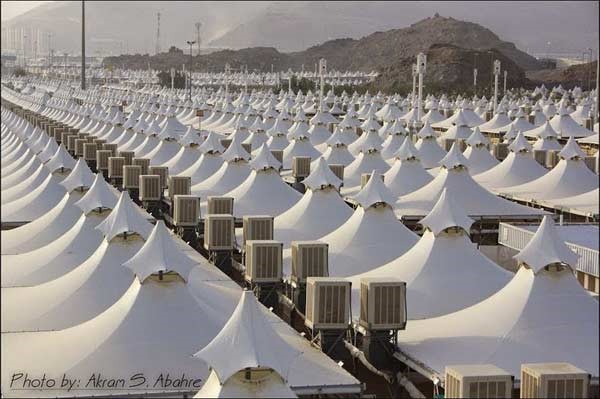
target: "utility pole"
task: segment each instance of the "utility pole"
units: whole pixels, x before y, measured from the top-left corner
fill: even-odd
[[[326,71],[326,60],[322,57],[319,61],[320,86],[320,99],[319,110],[321,111],[323,110],[324,92],[324,75]]]
[[[500,72],[501,64],[499,60],[495,60],[493,66],[494,66],[493,70],[494,76],[494,87],[493,106],[493,110],[494,116],[496,113],[497,106],[498,88],[498,79]]]
[[[503,91],[504,95],[506,95],[507,87],[507,70],[504,70],[504,74]]]
[[[193,45],[197,42],[195,41],[187,41],[187,43],[190,47],[190,56],[189,75],[188,94],[188,98],[191,102],[192,94],[192,74],[191,76],[192,71],[193,53],[192,54],[193,49]]]
[[[201,44],[200,29],[202,25],[202,23],[200,22],[196,22],[195,25],[197,36],[197,41],[196,39],[197,45],[197,55],[199,56],[201,52]]]
[[[81,89],[84,90],[86,89],[86,68],[85,46],[85,0],[82,0],[82,60],[81,83]]]
[[[474,89],[476,92],[477,84],[477,75],[478,71],[477,68],[474,68],[473,71],[473,80]]]
[[[175,69],[175,68],[172,67],[170,70],[171,84],[171,90],[175,89],[174,88]]]
[[[426,55],[423,53],[419,53],[417,57],[417,70],[419,83],[418,84],[418,94],[417,117],[417,123],[420,128],[421,117],[422,113],[422,106],[423,84],[423,76],[425,72],[426,68]]]
[[[161,13],[159,12],[157,12],[157,26],[156,39],[155,50],[155,54],[159,54],[160,52],[160,21]]]
[[[417,66],[416,64],[412,64],[412,76],[413,80],[412,91],[412,96],[411,101],[414,105],[414,100],[416,97],[416,86],[417,70]]]
[[[226,63],[225,66],[225,95],[226,99],[228,95],[228,91],[229,77],[230,67],[229,63]]]

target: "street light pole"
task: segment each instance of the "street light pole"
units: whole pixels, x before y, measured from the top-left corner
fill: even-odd
[[[496,114],[497,107],[498,85],[498,76],[500,72],[500,69],[501,65],[499,60],[495,60],[493,64],[494,82],[493,113]]]
[[[191,91],[192,85],[192,77],[191,73],[192,69],[193,53],[192,54],[193,45],[197,42],[195,41],[187,41],[187,43],[190,47],[190,64],[188,70],[189,68],[189,76],[188,93],[188,97],[191,102],[192,94],[192,89]]]
[[[86,74],[85,39],[85,0],[82,0],[82,44],[81,42],[82,48],[82,60],[81,83],[81,89],[84,90],[86,89]]]

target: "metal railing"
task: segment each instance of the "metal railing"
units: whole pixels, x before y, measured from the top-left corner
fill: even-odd
[[[515,250],[522,250],[528,243],[535,233],[526,229],[507,223],[500,223],[499,228],[498,243]],[[576,265],[573,265],[577,270],[594,276],[599,278],[599,251],[594,249],[585,247],[572,243],[566,242],[567,246],[572,250],[579,255]]]

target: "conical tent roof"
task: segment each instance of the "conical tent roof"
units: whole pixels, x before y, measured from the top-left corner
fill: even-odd
[[[479,303],[465,309],[444,316],[408,323],[406,329],[398,334],[399,348],[408,358],[415,359],[442,378],[445,366],[452,364],[493,364],[506,370],[514,376],[520,376],[521,363],[567,361],[597,377],[599,370],[598,303],[580,285],[569,267],[545,270],[543,262],[571,262],[575,259],[568,253],[550,247],[557,244],[551,220],[546,220],[532,240],[536,240],[531,248],[537,249],[526,257],[538,268],[538,272],[527,264],[523,264],[509,283],[495,294]],[[546,252],[557,255],[548,258]]]
[[[231,317],[217,336],[206,346],[194,355],[205,361],[217,374],[220,380],[224,382],[239,371],[248,368],[269,368],[274,370],[286,381],[292,364],[302,353],[284,341],[274,329],[264,313],[268,311],[257,301],[252,291],[244,291],[240,300]],[[238,350],[231,352],[227,350],[233,346]],[[230,356],[223,355],[229,352]]]
[[[81,187],[86,188],[91,186],[93,182],[95,177],[94,175],[83,158],[79,158],[70,174],[58,184],[62,185],[69,193],[75,189]]]
[[[106,219],[95,228],[99,230],[103,233],[108,241],[112,240],[116,236],[123,233],[137,233],[145,239],[147,239],[152,229],[152,227],[148,221],[143,218],[136,206],[131,199],[127,191],[123,191],[114,209]]]
[[[343,181],[340,179],[332,172],[327,163],[323,158],[318,158],[311,166],[311,174],[303,180],[303,184],[311,190],[319,190],[330,186],[339,189]]]
[[[75,205],[81,209],[85,215],[93,210],[99,208],[103,208],[114,209],[119,199],[118,191],[108,184],[101,173],[96,174],[93,182],[90,188],[87,192]]]
[[[141,283],[149,276],[160,271],[167,272],[175,272],[186,281],[190,272],[197,262],[188,257],[174,241],[169,231],[162,220],[159,220],[152,231],[145,243],[135,255],[122,265],[128,268],[138,277]]]
[[[384,175],[384,183],[396,197],[410,193],[430,182],[433,178],[422,166],[418,158],[418,152],[410,140],[405,140],[401,147],[395,155],[396,159],[392,166]]]
[[[420,223],[427,229],[420,240],[404,254],[387,264],[359,275],[353,276],[353,306],[360,302],[359,286],[361,278],[396,278],[407,283],[407,314],[410,319],[420,319],[447,314],[477,303],[498,291],[509,281],[511,274],[494,263],[476,249],[471,242],[468,235],[473,220],[468,217],[460,205],[444,192],[434,208]],[[459,228],[464,230],[454,231],[445,229]]]
[[[256,383],[248,383],[247,381],[233,377],[222,384],[219,380],[218,376],[214,370],[211,370],[210,374],[206,382],[193,398],[297,398],[296,394],[289,388],[283,380],[276,372],[272,372],[262,378]]]

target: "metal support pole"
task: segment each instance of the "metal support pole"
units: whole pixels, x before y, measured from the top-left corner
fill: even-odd
[[[478,71],[477,68],[474,68],[473,73],[473,84],[476,91],[477,83],[477,75]]]
[[[320,85],[320,99],[319,110],[321,111],[323,110],[324,90],[324,74],[326,70],[326,60],[322,58],[319,62]]]
[[[507,87],[507,70],[504,70],[504,74],[503,91],[504,95],[506,95]]]
[[[81,83],[81,89],[84,90],[86,89],[86,67],[85,44],[85,0],[82,0],[82,44],[81,42],[82,48],[82,60]]]
[[[498,86],[498,76],[500,72],[500,69],[501,65],[499,60],[495,60],[493,66],[494,66],[493,70],[494,74],[494,86],[493,107],[493,113],[495,116],[497,108]]]
[[[414,64],[412,66],[412,76],[413,80],[412,91],[412,96],[411,101],[414,105],[414,100],[416,97],[416,84],[417,70],[417,66],[418,65]]]
[[[597,60],[597,65],[596,86],[596,122],[600,121],[600,84],[599,86],[600,78],[600,49],[598,49],[597,52],[598,55]]]
[[[417,114],[417,118],[416,122],[418,127],[420,127],[421,118],[422,114],[422,106],[423,84],[423,74],[425,73],[426,65],[426,55],[423,53],[419,53],[417,57],[417,61],[418,85],[418,95]]]

